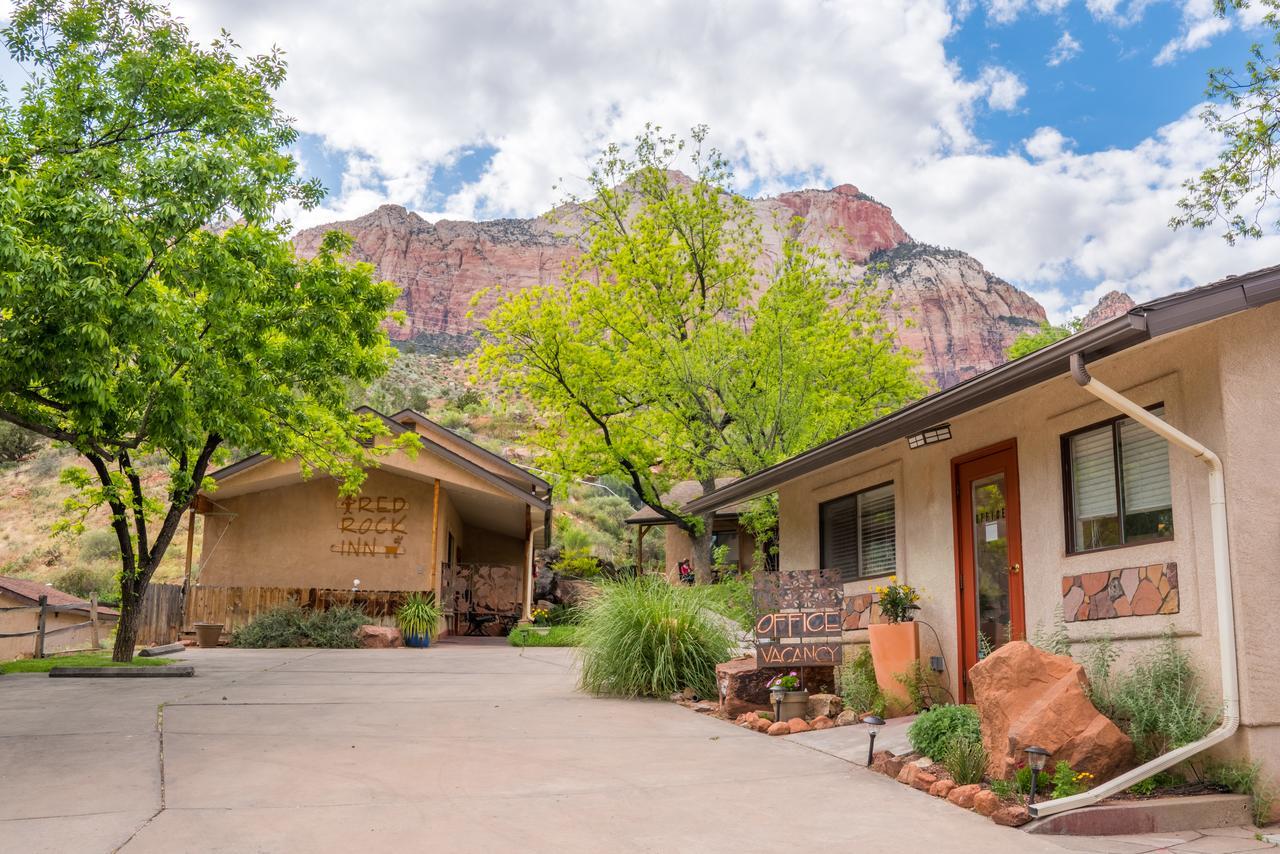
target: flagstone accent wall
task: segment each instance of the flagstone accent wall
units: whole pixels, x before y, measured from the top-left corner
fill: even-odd
[[[1167,563],[1080,574],[1062,578],[1063,612],[1066,622],[1097,620],[1130,616],[1144,616],[1179,613],[1179,600],[1177,563]]]
[[[873,608],[874,594],[866,593],[852,596],[845,597],[844,602],[845,617],[842,625],[843,631],[853,631],[866,628],[875,621]]]

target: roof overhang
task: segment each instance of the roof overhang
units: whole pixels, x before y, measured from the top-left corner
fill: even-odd
[[[1075,334],[1024,357],[993,368],[941,392],[927,396],[865,426],[686,503],[682,509],[686,513],[700,513],[772,492],[785,482],[810,473],[838,461],[887,444],[1070,372],[1070,356],[1080,352],[1087,362],[1113,355],[1162,335],[1280,300],[1280,266],[1274,266],[1145,303],[1118,317],[1090,329]]]

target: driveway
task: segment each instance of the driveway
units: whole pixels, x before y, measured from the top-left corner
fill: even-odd
[[[559,649],[516,650],[505,646],[442,644],[428,651],[191,650],[183,656],[198,669],[195,679],[55,679],[34,675],[0,676],[0,852],[446,851],[451,852],[774,852],[794,849],[880,851],[1057,852],[1052,843],[992,823],[790,739],[767,738],[664,702],[597,699],[575,692],[572,654]]]

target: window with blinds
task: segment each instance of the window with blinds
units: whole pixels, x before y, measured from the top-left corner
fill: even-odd
[[[1167,441],[1129,418],[1120,418],[1066,436],[1063,441],[1065,482],[1069,515],[1068,550],[1073,553],[1173,537],[1173,527]],[[1164,412],[1164,406],[1155,406],[1150,411],[1161,418]]]
[[[896,512],[893,484],[886,484],[820,504],[821,564],[823,568],[838,569],[845,581],[894,573],[896,569]]]

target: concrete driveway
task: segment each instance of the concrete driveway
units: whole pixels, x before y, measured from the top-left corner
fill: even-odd
[[[183,656],[198,668],[195,679],[63,680],[34,675],[0,676],[0,852],[444,851],[449,852],[778,852],[800,845],[806,850],[1019,852],[1062,852],[1048,841],[1004,828],[795,741],[764,737],[664,702],[596,699],[575,692],[572,654],[565,649],[517,650],[504,646],[442,644],[428,651],[192,650]]]

